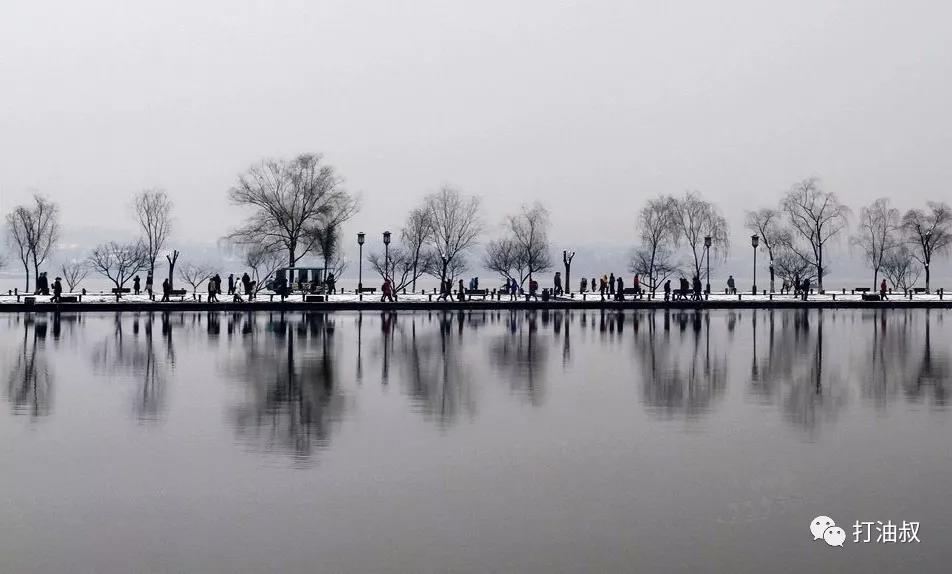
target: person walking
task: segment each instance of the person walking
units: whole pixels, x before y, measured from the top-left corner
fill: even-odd
[[[880,289],[880,299],[884,301],[888,299],[886,294],[887,292],[887,285],[886,280],[885,278],[881,280],[879,291]]]
[[[667,279],[664,285],[664,301],[667,301],[666,302],[670,300],[671,290],[671,283],[670,279]]]
[[[610,296],[615,294],[615,284],[616,286],[614,273],[612,272],[609,276],[608,284],[609,292]]]
[[[595,277],[592,277],[590,283],[590,291],[594,294],[596,291],[596,281]]]
[[[616,292],[616,301],[625,301],[624,292],[624,288],[623,279],[621,275],[619,275],[616,280],[617,284]]]
[[[56,277],[53,284],[53,294],[51,302],[59,303],[61,299],[61,295],[63,290],[61,281],[61,277]]]
[[[600,278],[599,285],[599,291],[601,300],[604,301],[606,297],[606,295],[608,288],[608,280],[607,276],[603,274],[604,275]]]
[[[235,281],[234,274],[230,273],[228,277],[228,295],[234,295],[236,290],[235,287]]]
[[[734,279],[732,275],[729,275],[727,282],[728,292],[730,294],[736,294],[735,280]]]
[[[133,290],[135,295],[139,295],[140,293],[140,278],[137,274],[133,280]]]
[[[153,275],[151,271],[147,275],[145,285],[145,290],[151,300],[154,300],[153,293]]]
[[[465,293],[463,281],[461,278],[458,283],[458,288],[457,299],[460,301],[465,301]]]
[[[702,301],[702,285],[698,275],[693,276],[693,301]]]
[[[642,295],[642,292],[639,274],[635,274],[633,282],[634,298],[640,299]]]
[[[810,289],[810,282],[809,278],[804,278],[801,287],[802,301],[807,301],[807,297],[809,293]]]
[[[381,302],[387,301],[390,302],[394,302],[393,293],[393,287],[391,282],[389,279],[385,279],[381,289],[382,291],[382,295]]]
[[[580,285],[579,290],[580,293],[585,293],[586,291],[587,284],[587,280],[583,277],[580,281]]]
[[[241,282],[245,295],[250,297],[251,285],[251,280],[249,276],[246,271],[241,278]]]
[[[327,294],[336,294],[336,279],[334,273],[329,272],[325,281]]]
[[[164,278],[162,285],[162,290],[163,296],[162,294],[161,302],[169,302],[170,298],[171,286],[168,278]]]
[[[563,295],[564,291],[563,290],[562,281],[560,272],[556,271],[554,278],[554,284],[553,295],[556,296]]]
[[[215,277],[211,277],[207,282],[208,302],[218,302],[216,287],[216,282]]]

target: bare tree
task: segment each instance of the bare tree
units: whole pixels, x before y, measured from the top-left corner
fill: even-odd
[[[777,274],[785,285],[792,286],[797,282],[806,279],[815,280],[816,267],[806,258],[797,251],[790,247],[792,235],[789,234],[782,237],[775,248],[775,257],[774,261]]]
[[[835,194],[822,190],[817,178],[809,178],[794,185],[781,201],[781,208],[788,220],[794,236],[787,246],[815,267],[819,291],[823,292],[823,279],[827,272],[823,260],[825,246],[848,226],[849,208],[841,204]],[[799,241],[806,242],[804,247]]]
[[[194,298],[200,285],[214,275],[214,270],[210,265],[202,264],[198,264],[189,262],[179,265],[179,275],[186,283],[192,287],[193,291],[192,293]]]
[[[252,270],[251,279],[254,283],[253,291],[255,295],[263,289],[267,281],[283,263],[284,259],[279,249],[262,246],[252,246],[245,250],[244,259],[245,264]],[[190,269],[189,273],[194,279],[206,275],[205,280],[214,273],[208,268]],[[201,283],[204,279],[197,281],[193,286],[193,294]]]
[[[548,211],[541,203],[536,202],[531,206],[523,206],[520,213],[508,217],[508,226],[513,240],[522,253],[527,275],[524,279],[532,280],[533,274],[549,270],[553,267],[548,236],[548,230],[550,223]]]
[[[25,291],[29,292],[31,265],[35,276],[39,276],[39,268],[48,258],[59,236],[59,209],[56,204],[36,193],[33,198],[33,206],[19,206],[6,216],[9,243],[17,249],[17,254],[23,265],[26,277]]]
[[[567,250],[563,250],[562,258],[565,271],[565,290],[566,294],[571,294],[570,271],[571,265],[575,255],[574,251],[569,253]]]
[[[322,231],[335,228],[352,216],[358,210],[358,201],[341,187],[342,182],[332,167],[322,163],[322,156],[315,154],[306,154],[289,161],[269,160],[251,168],[239,178],[238,184],[229,191],[230,198],[235,204],[251,208],[252,212],[245,224],[231,233],[230,238],[243,245],[263,245],[269,248],[278,247],[287,253],[288,266],[293,266],[303,257],[318,248]]]
[[[745,227],[760,237],[760,248],[767,253],[769,262],[770,284],[771,291],[775,290],[775,274],[774,253],[780,245],[784,237],[789,232],[784,228],[781,211],[767,207],[758,210],[746,212]]]
[[[145,269],[148,264],[146,249],[141,241],[125,243],[110,242],[99,245],[93,251],[89,259],[89,264],[93,269],[113,282],[117,290],[121,290],[128,281],[136,274]]]
[[[705,237],[710,236],[712,240],[712,247],[707,254],[709,258],[712,251],[716,260],[725,258],[729,249],[728,228],[726,220],[712,203],[704,200],[695,192],[687,192],[683,197],[673,199],[671,205],[673,222],[679,238],[685,240],[693,258],[694,273],[701,279],[707,276],[703,271],[703,260],[705,253]],[[707,277],[708,284],[711,278]]]
[[[913,288],[918,280],[923,268],[909,247],[905,245],[900,245],[895,249],[891,250],[885,257],[882,266],[882,272],[894,289],[905,291]]]
[[[917,209],[911,209],[903,216],[902,225],[906,240],[910,244],[912,256],[921,263],[925,274],[925,289],[930,292],[931,264],[934,256],[948,252],[952,237],[952,209],[943,202],[927,202],[927,210]]]
[[[169,253],[165,255],[168,263],[169,277],[168,275],[169,289],[172,290],[174,285],[174,271],[176,263],[181,253],[177,250],[173,250]]]
[[[431,223],[428,215],[428,211],[424,208],[416,208],[411,211],[401,232],[401,241],[408,251],[411,259],[412,291],[416,291],[416,280],[429,268],[433,266],[433,255],[427,244],[427,239],[431,234]]]
[[[75,288],[86,278],[90,270],[88,261],[74,261],[62,264],[61,271],[64,279],[67,283],[68,292],[74,292]]]
[[[141,191],[135,198],[134,203],[135,214],[143,234],[143,243],[148,263],[147,268],[149,275],[154,276],[156,260],[163,249],[171,231],[171,214],[172,204],[164,190],[156,189]]]
[[[886,260],[891,253],[900,246],[901,240],[899,235],[900,225],[900,214],[898,209],[890,207],[888,198],[881,198],[861,208],[857,232],[851,240],[852,244],[862,249],[865,258],[874,273],[873,290],[877,289],[879,274]]]
[[[409,286],[414,285],[416,281],[428,267],[430,262],[426,261],[421,262],[415,261],[413,252],[408,248],[401,246],[391,246],[389,253],[389,265],[385,260],[385,254],[373,253],[368,256],[368,260],[372,268],[384,279],[390,279],[393,285],[394,291],[402,290]]]
[[[499,273],[507,282],[514,280],[520,285],[527,276],[525,258],[525,253],[513,238],[504,238],[490,241],[487,245],[483,264],[486,269]]]
[[[429,196],[425,199],[423,208],[430,223],[430,231],[427,240],[434,250],[437,263],[428,272],[439,278],[441,282],[452,279],[466,269],[465,252],[475,245],[482,228],[479,212],[480,203],[478,197],[465,197],[457,190],[445,186],[438,192]]]
[[[641,244],[634,252],[629,264],[629,269],[643,277],[643,282],[654,294],[656,290],[677,268],[673,260],[675,247],[678,239],[678,228],[675,220],[674,199],[668,196],[659,196],[649,200],[639,213],[637,224]]]

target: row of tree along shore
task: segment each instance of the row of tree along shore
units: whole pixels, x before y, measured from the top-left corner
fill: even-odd
[[[883,276],[894,291],[909,292],[923,282],[925,292],[931,292],[931,266],[938,257],[948,253],[952,236],[952,209],[942,201],[902,212],[883,197],[861,207],[851,234],[852,211],[813,177],[793,184],[774,206],[746,212],[745,227],[750,231],[755,292],[756,284],[758,251],[770,293],[806,279],[823,293],[824,281],[831,271],[826,255],[830,244],[847,240],[860,251],[871,272],[873,289],[878,291]],[[417,282],[424,274],[451,285],[474,266],[497,273],[501,281],[524,288],[537,275],[561,267],[559,282],[567,293],[572,293],[571,267],[575,252],[565,251],[557,264],[550,241],[550,219],[546,207],[538,201],[505,218],[503,234],[481,243],[485,231],[479,198],[445,186],[411,209],[394,239],[385,231],[382,249],[367,253],[368,266],[396,291],[417,291]],[[330,277],[340,277],[348,265],[342,254],[342,226],[359,212],[360,200],[345,189],[339,173],[318,154],[304,154],[288,160],[263,160],[238,176],[236,184],[227,192],[232,203],[246,209],[246,219],[222,238],[222,245],[241,254],[240,273],[247,273],[257,294],[280,269],[299,266],[304,258],[317,259]],[[731,246],[727,221],[717,206],[694,191],[679,196],[661,195],[647,198],[633,221],[636,240],[627,271],[637,276],[641,289],[654,294],[671,278],[698,277],[710,292],[711,271],[724,262]],[[56,271],[73,293],[93,271],[110,280],[120,295],[130,282],[143,273],[150,288],[161,265],[171,289],[179,278],[195,291],[217,273],[215,266],[185,259],[172,246],[173,204],[164,190],[150,189],[135,195],[133,212],[141,232],[136,241],[111,241],[98,245],[86,257],[63,263]],[[23,266],[26,293],[54,254],[60,234],[60,209],[52,199],[36,194],[30,204],[18,206],[5,215],[8,247]],[[363,288],[363,233],[359,233],[358,287]]]

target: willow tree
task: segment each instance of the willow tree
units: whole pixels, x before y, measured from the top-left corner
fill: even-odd
[[[333,167],[326,165],[320,154],[304,154],[290,160],[265,160],[238,177],[238,183],[229,190],[229,197],[234,204],[250,209],[251,213],[242,225],[229,235],[232,240],[247,246],[259,245],[269,248],[276,248],[286,253],[288,265],[293,266],[306,255],[320,251],[320,241],[357,211],[359,202],[342,187],[342,181]]]
[[[467,197],[455,189],[444,187],[439,192],[429,195],[424,201],[423,209],[430,223],[427,242],[434,251],[437,262],[429,272],[440,279],[441,283],[452,279],[466,268],[465,253],[476,245],[482,226],[480,216],[480,202],[478,197]]]
[[[703,271],[703,261],[706,254],[709,260],[712,251],[717,259],[725,258],[729,249],[728,228],[726,220],[712,203],[705,200],[696,192],[687,192],[682,197],[673,199],[670,207],[672,211],[673,227],[678,238],[686,243],[691,252],[695,275],[699,278],[707,276]],[[706,247],[706,237],[711,237],[711,248]],[[707,277],[708,284],[711,278]]]

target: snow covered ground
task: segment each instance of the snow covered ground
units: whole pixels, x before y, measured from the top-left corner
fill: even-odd
[[[725,303],[739,301],[743,303],[775,301],[789,302],[797,300],[790,294],[754,295],[741,293],[740,295],[725,295],[721,293],[709,295],[709,302]],[[824,295],[814,294],[808,296],[808,301],[818,302],[849,301],[861,301],[863,297],[859,294],[851,295],[848,290],[845,295],[840,291],[827,291]],[[365,294],[362,298],[351,292],[344,294],[328,295],[328,301],[334,303],[381,302],[380,294]],[[117,303],[116,297],[110,293],[99,292],[82,295],[80,304],[89,303]],[[428,303],[437,301],[436,294],[402,294],[398,296],[398,302]],[[149,296],[125,294],[119,299],[118,304],[150,304]],[[937,294],[915,294],[911,300],[917,302],[940,301],[952,301],[952,295],[941,297]],[[574,297],[557,297],[556,301],[600,301],[598,294],[587,293],[583,295],[575,293]],[[19,297],[5,294],[0,296],[0,305],[23,302],[23,294]],[[207,302],[207,293],[199,293],[194,296],[189,294],[184,297],[184,302]],[[889,302],[911,301],[900,293],[889,296]],[[271,302],[270,293],[259,293],[256,303]],[[650,300],[640,298],[639,302],[655,304],[664,304],[663,297]],[[298,293],[285,299],[290,302],[302,302],[303,296]],[[43,303],[50,301],[50,296],[36,295],[36,302]],[[219,303],[232,302],[232,296],[219,295]],[[505,294],[500,301],[505,302],[511,300]],[[626,301],[632,301],[632,296],[626,296]],[[180,297],[173,297],[173,302],[178,302]],[[479,303],[479,297],[470,300]],[[485,302],[496,301],[487,297]],[[524,296],[516,300],[524,301]],[[275,295],[274,300],[279,300]]]

